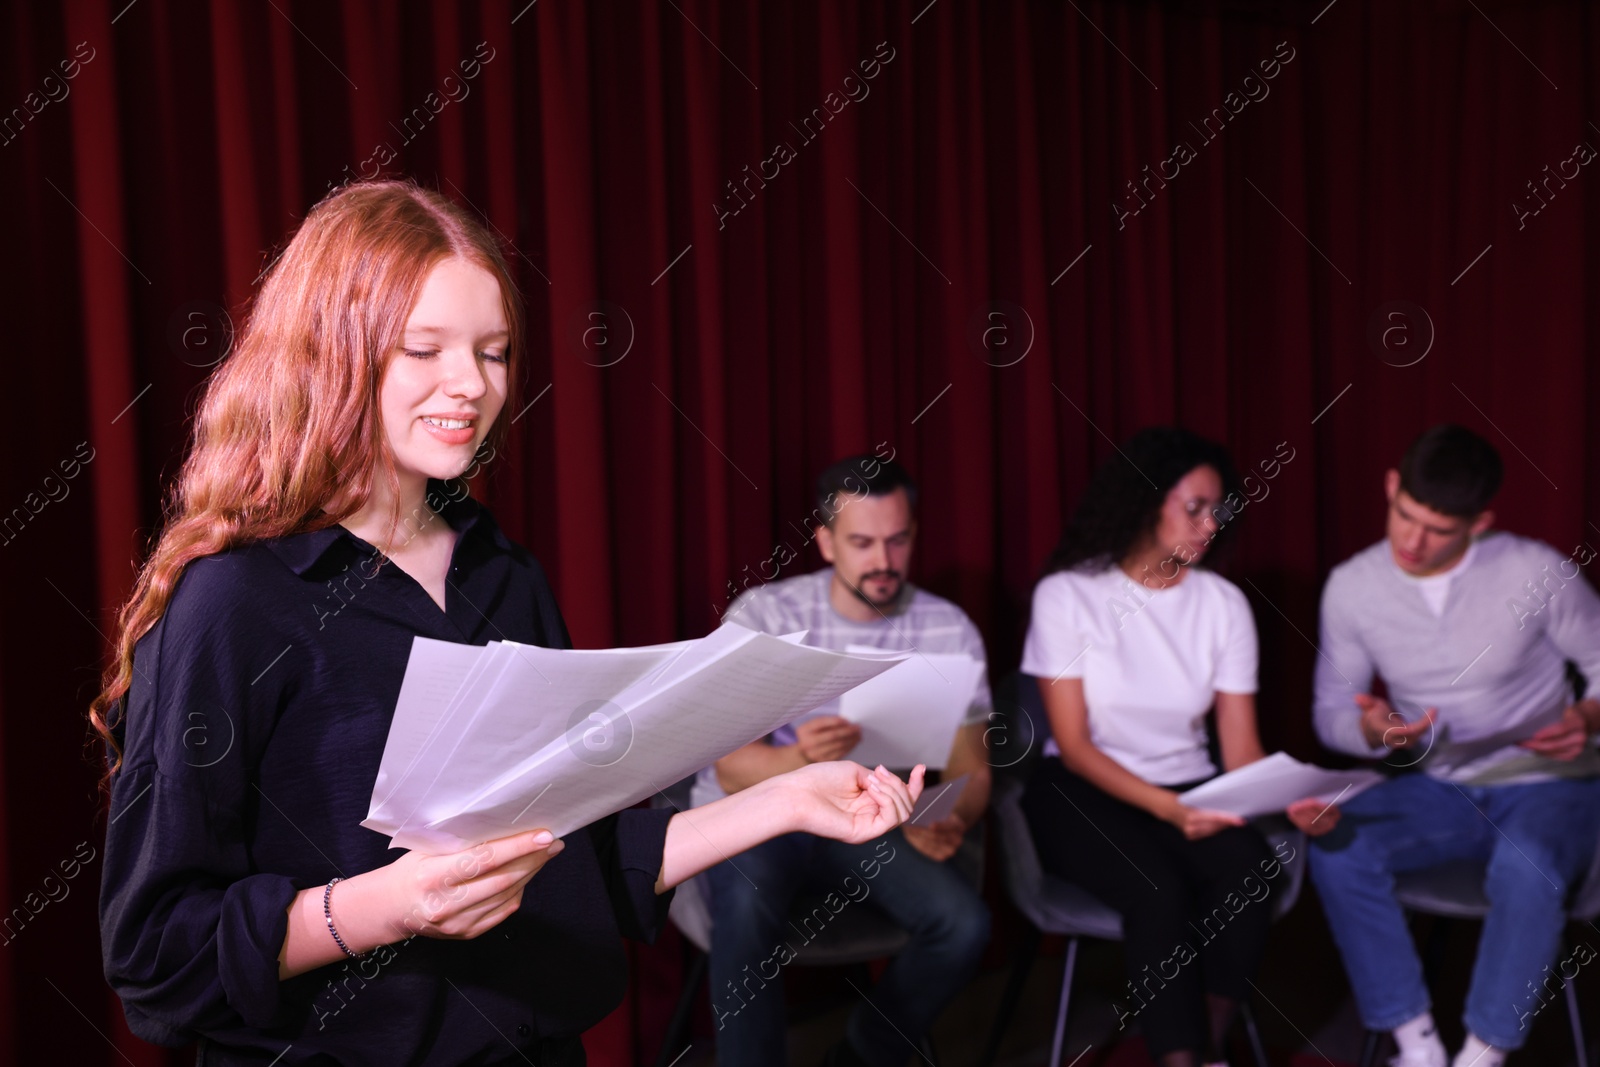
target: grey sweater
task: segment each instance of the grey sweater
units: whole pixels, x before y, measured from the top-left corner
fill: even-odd
[[[1369,746],[1360,729],[1355,694],[1369,692],[1375,674],[1386,682],[1391,703],[1409,723],[1429,707],[1437,708],[1437,728],[1417,740],[1410,759],[1431,775],[1465,784],[1503,783],[1600,774],[1600,756],[1592,746],[1574,762],[1551,760],[1515,746],[1540,728],[1557,721],[1573,697],[1563,665],[1569,658],[1600,694],[1600,599],[1577,567],[1594,554],[1565,558],[1544,543],[1500,531],[1483,535],[1452,577],[1441,615],[1434,614],[1416,584],[1394,562],[1386,539],[1369,547],[1333,569],[1323,593],[1314,687],[1316,732],[1328,747],[1357,756],[1378,757],[1386,750]]]

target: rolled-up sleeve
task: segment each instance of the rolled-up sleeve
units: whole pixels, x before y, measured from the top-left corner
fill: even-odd
[[[223,565],[201,561],[185,572],[161,621],[139,642],[123,723],[124,765],[113,780],[99,901],[105,979],[122,998],[132,1032],[156,1044],[180,1045],[209,1030],[271,1026],[279,1010],[278,956],[285,939],[288,906],[301,886],[287,876],[254,871],[244,831],[253,805],[251,753],[280,692],[268,679],[252,686],[250,667],[265,644],[240,610],[223,607],[232,598]]]
[[[633,808],[611,815],[590,826],[589,830],[619,929],[626,938],[652,943],[665,922],[674,889],[659,894],[654,890],[662,869],[667,824],[675,813],[671,809]]]
[[[286,934],[287,910],[299,887],[286,876],[250,873],[233,814],[213,809],[203,795],[148,763],[121,771],[113,791],[101,896],[101,925],[106,979],[123,1000],[132,1031],[149,1041],[169,1045],[185,1044],[202,1031],[237,1026],[268,1027],[278,1010],[278,955]]]

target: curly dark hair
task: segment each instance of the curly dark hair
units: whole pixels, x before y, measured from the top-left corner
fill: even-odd
[[[1224,498],[1239,492],[1239,475],[1224,447],[1179,427],[1154,427],[1139,431],[1095,472],[1057,546],[1045,565],[1044,576],[1069,569],[1099,570],[1120,563],[1158,524],[1160,510],[1173,486],[1196,467],[1211,466],[1221,478]],[[1222,526],[1212,544],[1215,550],[1232,530],[1231,515],[1216,515]]]

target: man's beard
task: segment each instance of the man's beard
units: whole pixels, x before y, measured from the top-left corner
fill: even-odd
[[[856,584],[850,586],[852,593],[865,604],[875,608],[880,608],[893,603],[898,600],[904,588],[903,579],[899,572],[892,570],[879,570],[863,574]],[[870,581],[878,578],[891,578],[896,583],[892,594],[882,601],[874,600],[862,588]]]

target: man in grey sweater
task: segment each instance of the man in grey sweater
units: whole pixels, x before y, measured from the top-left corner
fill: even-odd
[[[1445,1067],[1448,1056],[1433,1024],[1421,967],[1394,891],[1396,875],[1463,860],[1484,863],[1483,889],[1490,902],[1463,1017],[1469,1032],[1455,1067],[1500,1067],[1507,1052],[1522,1045],[1559,949],[1567,899],[1590,871],[1600,837],[1600,760],[1591,738],[1600,728],[1600,700],[1575,700],[1565,667],[1570,660],[1594,690],[1600,683],[1600,599],[1578,569],[1595,554],[1584,545],[1570,557],[1532,539],[1490,530],[1494,517],[1488,506],[1501,480],[1501,460],[1491,444],[1465,428],[1442,424],[1422,433],[1387,477],[1387,537],[1333,569],[1322,596],[1320,652],[1315,673],[1315,724],[1323,743],[1344,753],[1403,764],[1410,769],[1343,803],[1339,827],[1312,841],[1312,873],[1366,1027],[1393,1031],[1400,1053],[1395,1067]],[[1370,693],[1375,675],[1384,679],[1388,700]]]

